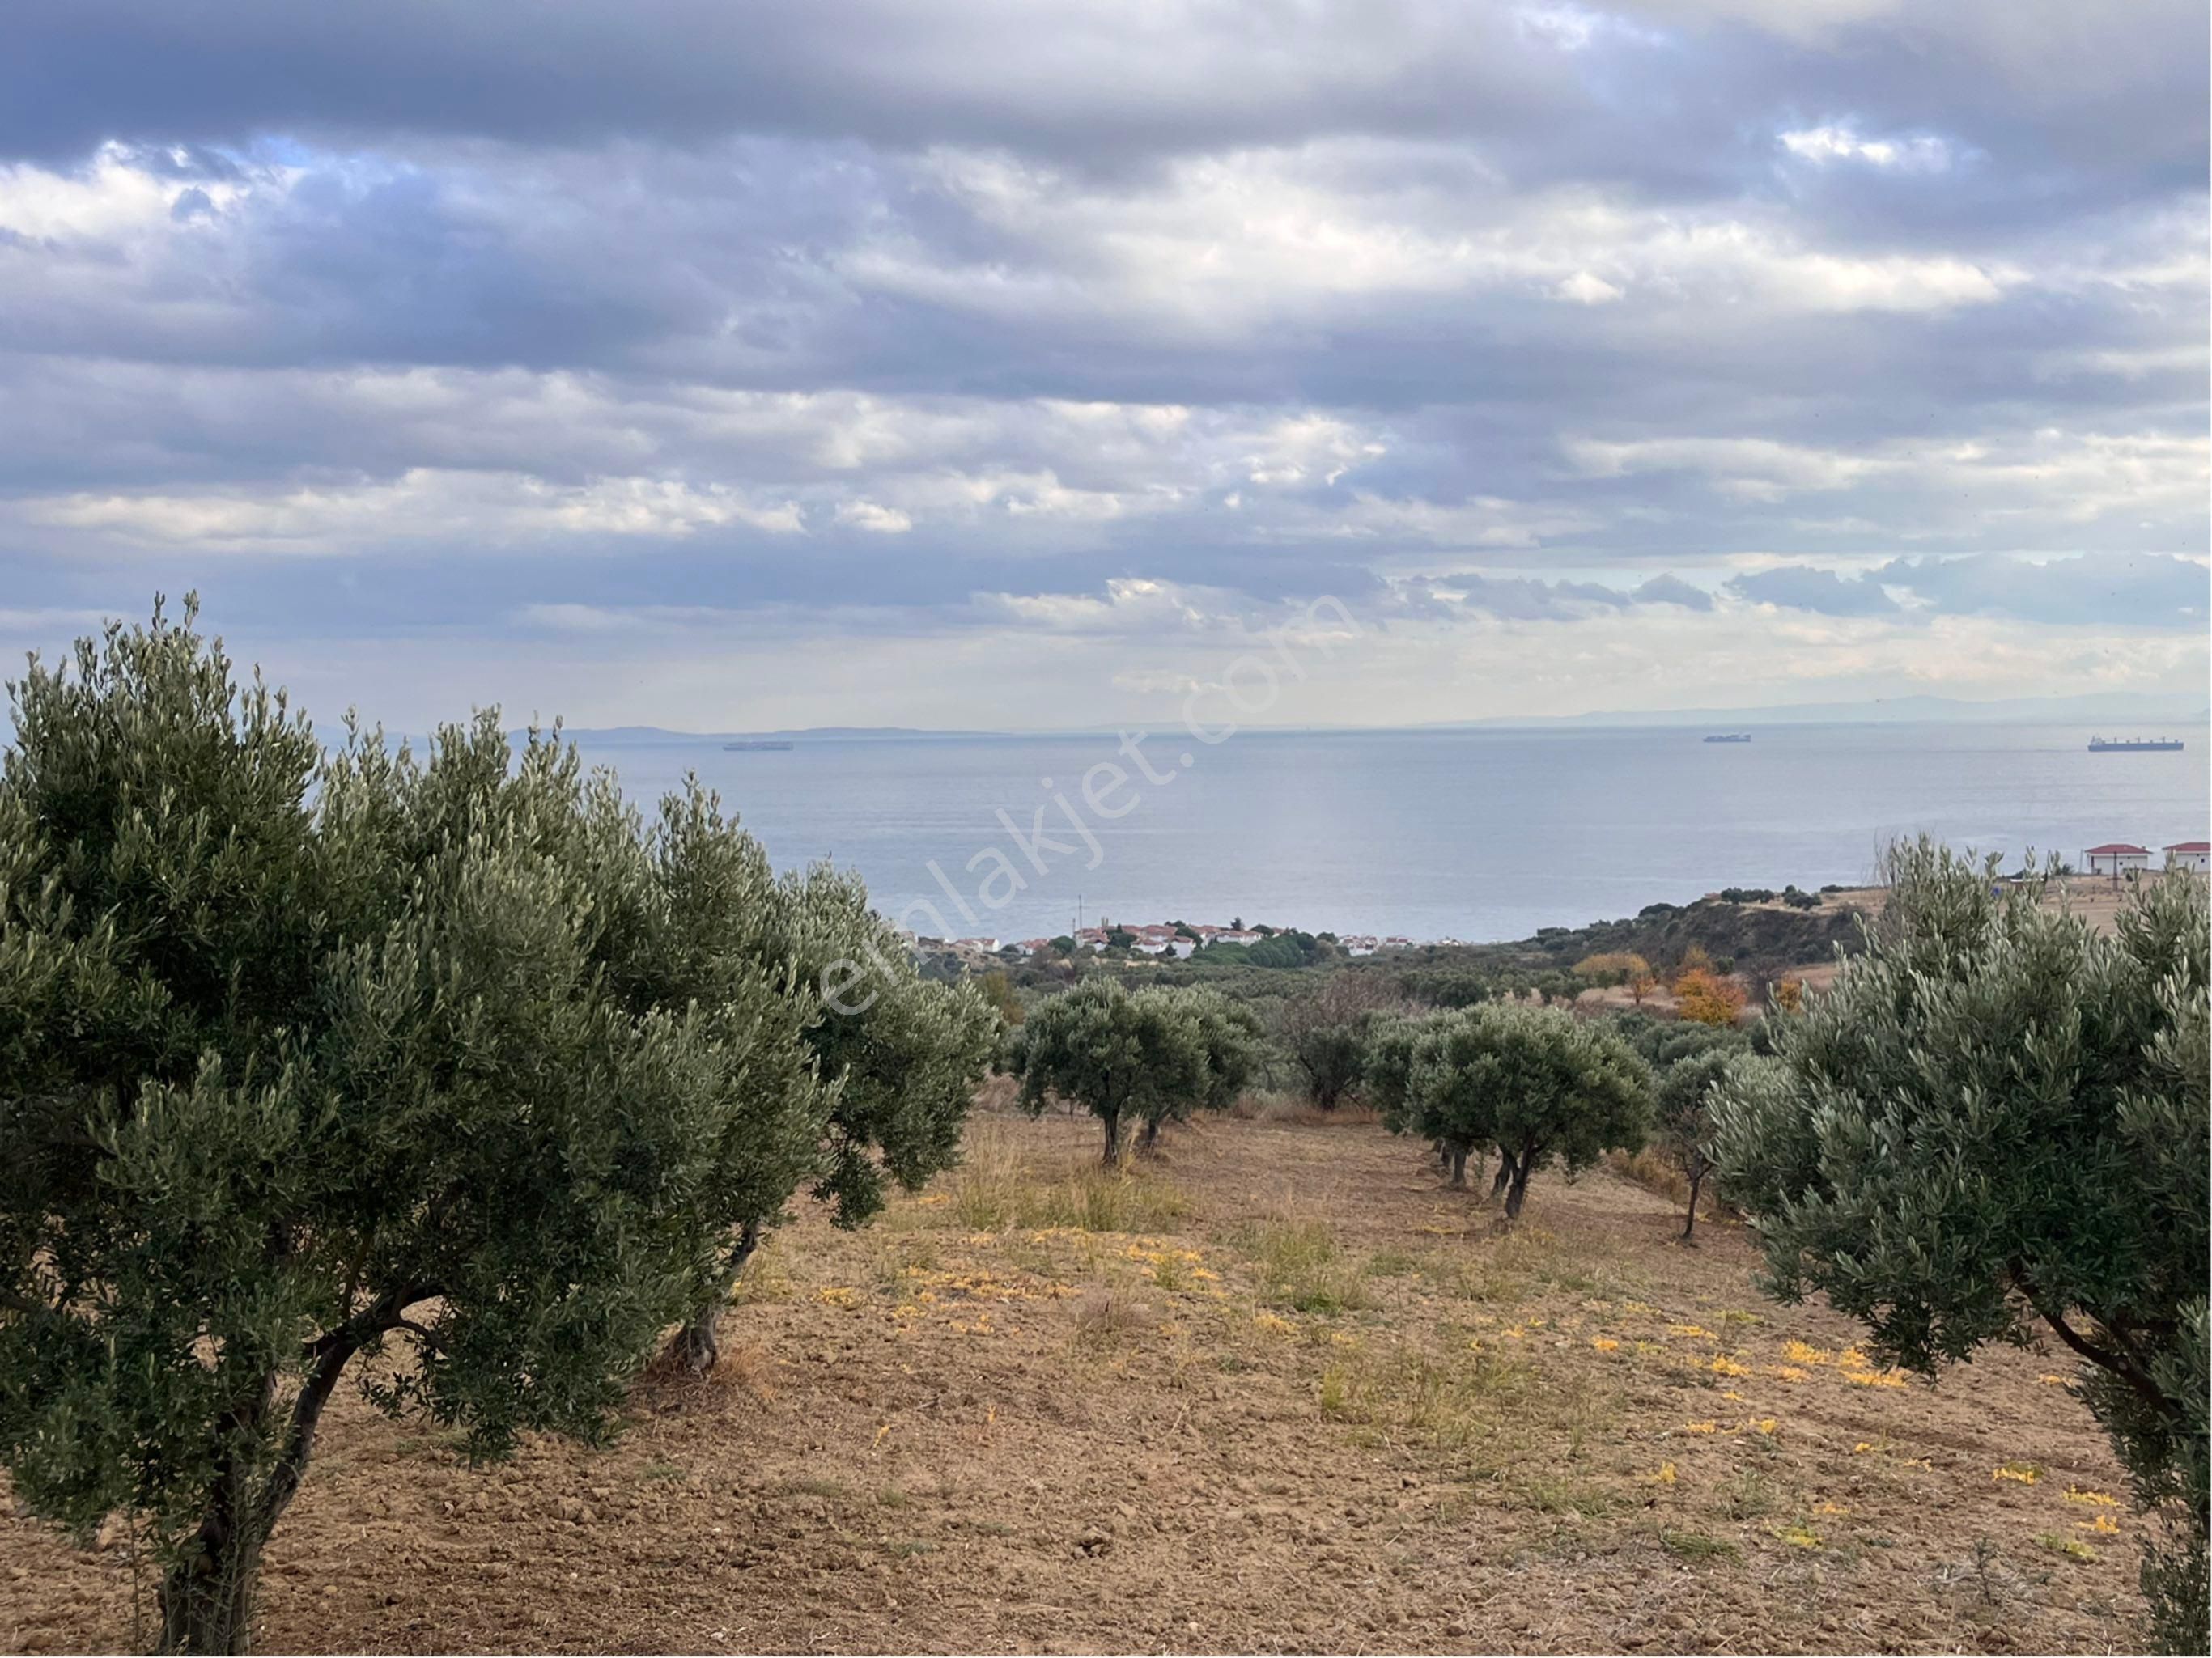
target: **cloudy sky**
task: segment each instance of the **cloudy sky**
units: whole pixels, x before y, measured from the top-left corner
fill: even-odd
[[[1152,717],[1325,595],[1357,621],[1269,717],[1354,723],[1898,695],[2202,690],[2207,666],[2207,17],[2202,0],[1650,0],[1616,8],[1455,0],[76,0],[14,10],[0,66],[0,652],[55,648],[91,623],[198,587],[211,625],[330,717],[349,702],[403,727],[489,701],[582,724],[1061,726]]]

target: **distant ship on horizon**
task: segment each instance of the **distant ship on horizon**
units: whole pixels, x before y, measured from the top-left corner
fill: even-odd
[[[1705,736],[1702,740],[1707,744],[1747,744],[1752,741],[1750,733],[1723,733]]]
[[[793,750],[794,746],[792,741],[778,739],[746,739],[725,743],[722,746],[725,751],[740,752],[746,751],[781,751]]]
[[[2185,749],[2184,740],[2166,738],[2151,738],[2108,739],[2099,736],[2092,736],[2087,747],[2090,752],[2129,751],[2179,751]]]

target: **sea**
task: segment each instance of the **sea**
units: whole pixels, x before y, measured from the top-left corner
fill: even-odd
[[[1208,746],[1176,727],[1133,742],[1118,734],[795,738],[790,750],[726,750],[721,739],[580,733],[586,759],[613,768],[627,793],[646,805],[695,773],[787,868],[826,859],[862,875],[879,910],[922,935],[1019,941],[1100,923],[1185,920],[1483,943],[1631,914],[1655,902],[1686,902],[1723,887],[1866,884],[1887,842],[1923,834],[2005,860],[2054,852],[2079,866],[2085,847],[2122,841],[2152,848],[2206,837],[2212,823],[2206,744],[2200,731],[2182,752],[2089,753],[2086,725],[1842,723],[1754,728],[1750,743],[1706,744],[1698,730],[1644,727],[1239,732]]]

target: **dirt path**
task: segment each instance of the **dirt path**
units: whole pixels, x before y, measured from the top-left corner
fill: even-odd
[[[1518,1236],[1501,1236],[1474,1199],[1442,1188],[1414,1147],[1368,1126],[1219,1121],[1180,1133],[1163,1169],[1121,1182],[1091,1175],[1090,1125],[981,1119],[968,1166],[855,1236],[806,1216],[774,1239],[729,1321],[733,1355],[708,1383],[643,1387],[629,1432],[608,1452],[534,1442],[507,1467],[471,1473],[441,1441],[348,1402],[334,1410],[313,1476],[271,1551],[259,1637],[264,1650],[1920,1649],[2100,1650],[2127,1644],[2136,1615],[2132,1515],[2084,1496],[2121,1493],[2118,1472],[2051,1354],[1998,1352],[1929,1388],[1868,1368],[1842,1319],[1759,1298],[1747,1244],[1724,1229],[1686,1251],[1665,1201],[1610,1175],[1537,1182]],[[0,1652],[139,1645],[129,1546],[78,1552],[24,1519],[0,1520]]]

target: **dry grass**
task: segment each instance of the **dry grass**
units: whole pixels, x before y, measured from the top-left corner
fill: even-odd
[[[507,1467],[471,1471],[447,1437],[386,1423],[349,1398],[334,1403],[313,1475],[271,1547],[259,1644],[275,1650],[2100,1650],[2136,1642],[2132,1513],[2068,1497],[2122,1489],[2119,1470],[2049,1353],[1997,1351],[1930,1388],[1886,1385],[1833,1314],[1759,1301],[1741,1229],[1716,1224],[1704,1249],[1674,1248],[1674,1205],[1601,1169],[1571,1187],[1540,1176],[1520,1228],[1441,1182],[1418,1148],[1358,1123],[1252,1120],[1177,1132],[1160,1167],[1097,1169],[1092,1123],[978,1117],[965,1163],[858,1234],[803,1214],[760,1252],[724,1328],[728,1357],[714,1378],[641,1387],[624,1437],[606,1451],[532,1439]],[[125,1548],[80,1552],[0,1506],[0,1651],[111,1649],[131,1643],[135,1576]]]
[[[1379,1114],[1370,1107],[1352,1101],[1325,1110],[1302,1093],[1278,1090],[1255,1090],[1241,1095],[1225,1114],[1232,1120],[1314,1127],[1334,1126],[1366,1126],[1379,1122]]]
[[[939,1186],[948,1220],[969,1230],[991,1231],[1064,1228],[1095,1232],[1152,1232],[1170,1226],[1188,1210],[1188,1199],[1171,1181],[1127,1155],[1116,1169],[1109,1169],[1095,1157],[1062,1155],[1038,1160],[1034,1154],[1035,1136],[1024,1139],[1018,1126],[987,1117],[977,1120],[965,1144],[962,1162]]]

